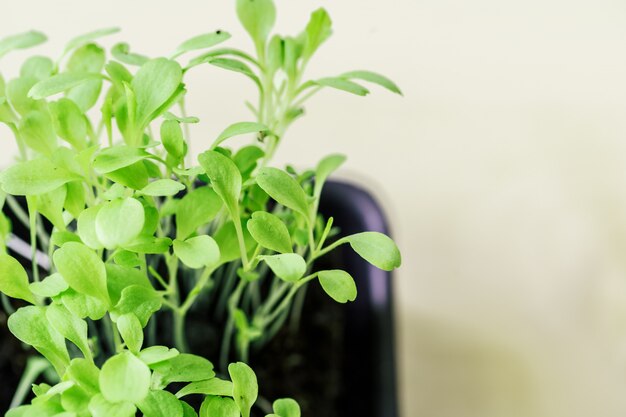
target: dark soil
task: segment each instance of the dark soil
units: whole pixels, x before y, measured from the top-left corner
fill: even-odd
[[[8,409],[14,393],[15,389],[18,385],[20,376],[25,366],[28,354],[21,345],[21,344],[9,331],[7,325],[7,316],[5,312],[0,310],[0,374],[2,383],[0,385],[0,408],[2,415]]]
[[[344,395],[345,377],[341,370],[343,356],[345,313],[343,306],[332,301],[322,290],[317,282],[313,282],[308,288],[301,322],[298,332],[292,332],[287,324],[276,337],[257,354],[251,357],[252,366],[258,377],[261,397],[271,401],[278,398],[290,397],[298,401],[302,409],[302,416],[317,416],[334,417],[338,416],[339,402]]]

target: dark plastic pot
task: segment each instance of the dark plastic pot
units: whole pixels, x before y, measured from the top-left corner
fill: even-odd
[[[346,384],[344,388],[345,398],[338,404],[339,414],[343,416],[376,417],[398,417],[396,379],[392,284],[391,273],[380,270],[364,261],[347,245],[343,245],[330,255],[329,264],[345,269],[355,278],[359,294],[355,302],[346,304],[347,316],[344,330],[346,343],[342,360]],[[320,209],[323,214],[334,218],[334,224],[341,229],[340,236],[366,231],[376,231],[389,234],[387,223],[381,207],[367,191],[354,185],[341,182],[329,182],[324,189]]]

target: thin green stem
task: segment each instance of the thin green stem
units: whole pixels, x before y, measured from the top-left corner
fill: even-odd
[[[37,261],[37,232],[36,234],[37,226],[37,210],[29,210],[29,229],[30,233],[31,255],[31,260],[32,272],[33,278],[35,282],[40,282],[39,271],[39,265]]]
[[[316,272],[303,278],[297,282],[292,285],[289,292],[283,299],[281,303],[269,314],[263,319],[264,325],[270,324],[282,313],[289,308],[291,301],[299,289],[304,285],[310,281],[316,278],[318,273]]]
[[[21,160],[26,161],[28,158],[27,148],[26,147],[17,127],[12,123],[8,124],[14,135],[17,143],[20,154]]]
[[[238,213],[232,213],[237,215],[232,216],[237,235],[240,252],[241,257],[243,266],[246,272],[250,266],[248,260],[247,249],[246,249],[244,237],[240,218]]]
[[[186,313],[181,311],[182,310],[178,309],[174,311],[173,317],[174,319],[174,344],[179,351],[184,352],[188,352],[189,350],[187,342],[185,329]]]
[[[23,372],[21,378],[11,402],[9,409],[11,409],[20,406],[24,401],[31,390],[33,384],[42,373],[52,366],[50,364],[46,359],[36,356],[28,358],[25,370]]]
[[[345,239],[340,239],[323,249],[317,252],[313,258],[310,260],[312,261],[321,257],[333,250],[337,247],[347,242]]]
[[[234,312],[237,307],[243,291],[247,283],[245,280],[241,279],[237,287],[230,297],[228,302],[229,312],[229,316],[226,328],[223,337],[220,355],[220,363],[223,369],[225,369],[228,359],[230,348],[231,340],[233,336],[234,328]]]
[[[186,299],[184,303],[180,307],[181,314],[185,314],[191,307],[195,301],[207,284],[211,276],[215,269],[214,267],[206,267],[197,282],[195,286],[189,294]]]

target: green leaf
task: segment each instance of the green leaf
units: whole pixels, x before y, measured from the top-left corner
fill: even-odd
[[[182,130],[178,121],[174,120],[165,120],[162,124],[160,130],[161,140],[164,147],[168,153],[177,160],[178,160],[184,157],[187,151],[187,147],[184,140]]]
[[[233,396],[236,404],[241,412],[243,417],[250,417],[250,411],[258,396],[258,385],[256,376],[253,370],[247,365],[241,362],[229,364],[228,370],[233,384]]]
[[[285,172],[279,169],[270,167],[265,167],[260,170],[256,179],[258,185],[269,195],[280,204],[293,210],[301,214],[309,221],[309,208],[306,194],[300,185],[295,179]]]
[[[71,241],[76,242],[82,242],[79,236],[71,232],[67,231],[53,231],[50,238],[50,244],[53,247],[60,247],[64,244]]]
[[[13,408],[9,410],[5,413],[5,417],[23,417],[27,415],[27,413],[35,411],[33,405],[24,405]]]
[[[267,58],[266,68],[269,74],[275,74],[276,71],[283,66],[284,60],[284,42],[280,35],[274,35],[271,39],[268,45]]]
[[[131,285],[122,290],[119,302],[115,305],[114,309],[110,312],[113,320],[117,320],[118,317],[132,312],[140,321],[142,328],[145,328],[152,314],[161,308],[162,301],[161,297],[154,289],[139,285]]]
[[[37,196],[27,196],[27,200],[30,207],[34,207],[59,230],[65,230],[65,220],[63,216],[63,208],[67,194],[67,190],[65,186],[61,186],[61,187],[53,191]]]
[[[90,400],[88,408],[93,417],[134,417],[136,414],[136,408],[134,404],[128,401],[120,402],[115,402],[107,401],[102,394],[97,394]]]
[[[71,313],[80,318],[84,318],[88,317],[92,320],[100,320],[107,312],[108,303],[106,303],[97,298],[80,293],[71,288],[60,294],[62,303]]]
[[[74,73],[85,73],[100,74],[104,66],[106,57],[105,52],[102,48],[94,44],[87,44],[74,51],[69,60],[67,66],[69,72]],[[66,96],[77,104],[84,113],[96,104],[102,88],[102,76],[95,79],[89,80],[67,91]]]
[[[133,354],[138,354],[144,341],[143,329],[137,317],[133,313],[128,313],[117,318],[117,327],[126,346]]]
[[[388,78],[382,75],[369,71],[351,71],[341,75],[341,78],[352,79],[358,79],[374,83],[396,94],[403,95],[403,94],[399,87],[392,81]]]
[[[304,47],[302,43],[302,38],[287,37],[283,39],[283,68],[289,78],[293,79],[297,78],[299,69],[298,68],[298,63],[302,55]]]
[[[165,120],[170,121],[177,121],[178,123],[189,124],[194,124],[199,123],[200,119],[198,117],[192,116],[180,117],[182,116],[177,116],[170,112],[165,112],[163,116]]]
[[[29,288],[29,282],[27,273],[20,263],[14,258],[6,254],[0,254],[0,291],[10,297],[15,298],[22,299],[31,303],[31,304],[35,304],[35,300]]]
[[[65,376],[88,394],[93,395],[99,393],[99,389],[98,380],[100,371],[94,363],[86,359],[80,358],[76,358],[71,361],[70,365],[67,369]]]
[[[154,113],[175,94],[182,80],[182,70],[179,64],[174,61],[163,58],[158,58],[144,63],[133,79],[131,86],[135,94],[136,102],[136,119],[139,126],[143,127],[151,120]]]
[[[252,173],[257,166],[258,165],[257,161],[265,155],[265,153],[262,149],[257,146],[253,145],[249,145],[243,147],[239,149],[233,158],[233,162],[234,162],[241,173],[244,180],[248,179]]]
[[[69,72],[65,73],[61,73],[40,81],[33,86],[28,93],[28,96],[36,100],[46,98],[52,95],[64,92],[70,89],[78,86],[88,81],[97,80],[101,79],[102,75],[96,73],[78,72]]]
[[[112,34],[114,34],[120,31],[120,29],[116,27],[111,27],[97,30],[84,34],[74,38],[68,42],[65,49],[65,53],[89,43],[96,39]]]
[[[122,402],[127,401],[133,403],[139,403],[148,395],[150,384],[151,373],[149,367],[129,352],[123,352],[107,360],[102,367],[99,377],[99,383],[102,394],[107,401],[114,402]]]
[[[336,301],[340,303],[345,303],[348,301],[355,301],[357,294],[357,290],[356,285],[352,277],[347,272],[340,270],[329,270],[325,271],[320,271],[318,275],[321,286],[328,295]]]
[[[36,79],[38,81],[50,77],[54,70],[54,62],[50,58],[41,56],[34,56],[27,59],[22,65],[20,69],[20,77],[24,77]],[[0,91],[4,90],[0,87]]]
[[[150,290],[153,288],[146,274],[139,270],[131,267],[108,263],[105,265],[107,276],[107,285],[111,300],[113,305],[117,305],[121,297],[123,290],[131,286],[136,285],[144,287]]]
[[[69,288],[69,286],[67,283],[59,273],[54,273],[45,278],[39,282],[34,282],[29,285],[30,291],[34,294],[41,297],[55,297]]]
[[[0,40],[0,57],[1,57],[11,51],[20,49],[24,49],[39,45],[45,42],[47,38],[42,32],[30,31],[14,35],[9,36]]]
[[[266,256],[262,256],[259,258],[266,262],[275,275],[288,282],[295,282],[302,278],[306,272],[306,263],[302,256],[294,253],[286,253],[284,254]]]
[[[126,64],[140,66],[144,65],[145,63],[149,61],[148,57],[135,53],[130,53],[130,46],[126,43],[118,43],[112,47],[111,52],[112,56],[116,59]]]
[[[158,229],[160,216],[157,207],[153,206],[147,199],[143,199],[139,201],[141,201],[144,208],[144,225],[140,234],[140,239],[144,237],[153,238]]]
[[[128,166],[109,173],[105,174],[106,177],[113,181],[135,190],[139,190],[148,185],[149,181],[149,174],[145,164],[146,161],[138,161]]]
[[[69,363],[69,357],[63,336],[58,333],[51,325],[46,316],[46,312],[45,308],[36,306],[27,306],[19,309],[9,317],[8,322],[9,329],[13,335],[24,343],[35,348],[51,362],[61,376]]]
[[[273,0],[237,0],[236,6],[238,18],[253,40],[258,50],[262,49],[274,25],[276,18],[276,9]]]
[[[86,359],[92,361],[92,354],[89,345],[87,323],[83,320],[73,315],[62,305],[52,304],[46,308],[46,316],[52,327],[64,337],[76,345],[81,351]]]
[[[231,125],[224,130],[212,144],[211,149],[214,149],[224,141],[232,137],[245,134],[253,133],[268,132],[269,128],[265,125],[260,123],[252,122],[240,122]]]
[[[260,80],[256,74],[252,71],[248,65],[241,61],[229,58],[209,58],[205,61],[210,64],[218,67],[243,74],[255,82],[255,83],[262,90],[262,85]]]
[[[57,141],[57,137],[54,130],[53,123],[49,112],[34,110],[27,113],[19,123],[19,128],[20,136],[27,146],[34,150],[43,154],[50,155],[58,146]]]
[[[140,190],[140,193],[145,195],[152,196],[173,196],[177,194],[181,191],[185,189],[184,185],[176,181],[169,179],[161,179],[150,183],[149,185]]]
[[[115,61],[111,61],[105,64],[104,68],[111,78],[113,82],[122,85],[127,82],[129,85],[133,78],[131,73],[126,67],[119,63]],[[112,89],[113,93],[116,90]]]
[[[85,198],[85,190],[82,182],[70,182],[66,184],[67,193],[66,198],[64,204],[65,209],[75,218],[78,218],[82,212],[85,208],[86,203]]]
[[[103,149],[96,157],[93,166],[96,171],[101,174],[109,173],[129,166],[150,156],[150,154],[144,150],[139,148],[131,147],[127,145],[119,145]]]
[[[128,244],[124,245],[124,248],[129,251],[144,254],[161,254],[167,252],[172,244],[172,240],[169,238],[159,238],[152,236],[139,236],[138,238],[132,241]]]
[[[221,30],[216,31],[196,36],[184,42],[176,48],[172,58],[177,57],[187,52],[202,49],[210,48],[229,39],[231,36],[230,34]]]
[[[81,243],[73,242],[69,242],[54,252],[53,257],[54,263],[57,269],[71,288],[80,293],[94,297],[102,301],[106,304],[110,302],[107,288],[106,277],[106,272],[104,264],[94,251]]]
[[[401,255],[399,250],[393,240],[384,234],[377,232],[364,232],[341,238],[339,242],[343,243],[347,242],[351,244],[352,249],[368,262],[381,269],[386,271],[390,271],[401,266]]]
[[[96,230],[96,217],[102,206],[86,208],[79,216],[77,222],[77,232],[84,244],[93,249],[101,249],[103,246],[98,237]]]
[[[127,267],[134,267],[141,266],[142,263],[137,253],[126,250],[120,250],[112,257],[116,265]]]
[[[182,353],[170,359],[162,362],[151,365],[153,369],[160,374],[162,383],[166,386],[174,382],[194,382],[209,379],[214,377],[213,364],[205,358],[190,354]]]
[[[6,98],[15,111],[21,115],[24,115],[32,110],[41,110],[41,103],[28,97],[28,92],[37,81],[35,78],[29,77],[22,77],[10,80],[6,86]],[[11,111],[12,118],[14,119],[13,111]]]
[[[220,264],[231,262],[239,258],[241,254],[238,240],[236,227],[233,221],[229,221],[220,227],[213,237],[217,243],[220,249]],[[249,253],[256,245],[256,243],[247,230],[243,228],[242,232],[245,244],[246,250]]]
[[[164,103],[152,114],[151,118],[154,119],[162,115],[169,110],[173,106],[178,103],[182,101],[187,91],[184,84],[180,84],[179,86],[168,100]]]
[[[184,241],[176,240],[173,243],[174,253],[187,267],[196,269],[205,267],[216,266],[220,259],[220,251],[218,246],[214,239],[207,235],[203,235],[190,238]]]
[[[193,407],[191,406],[187,403],[183,401],[180,401],[183,407],[183,417],[198,417],[198,415]]]
[[[231,56],[243,59],[243,60],[253,64],[258,67],[261,67],[260,63],[250,55],[238,49],[228,48],[222,48],[218,49],[215,49],[205,53],[191,60],[190,61],[186,68],[187,70],[194,67],[204,63],[208,63],[212,58],[228,56]]]
[[[247,223],[248,230],[253,238],[262,246],[268,249],[281,253],[288,253],[292,252],[292,244],[288,229],[284,223],[276,216],[270,213],[261,211],[253,212],[251,219]]]
[[[232,160],[218,152],[214,151],[207,151],[199,155],[198,159],[200,164],[211,181],[214,190],[224,202],[232,217],[238,221],[238,204],[239,196],[241,192],[242,182],[241,174]]]
[[[226,398],[215,396],[207,396],[201,405],[199,417],[240,417],[240,412],[238,406],[232,398]]]
[[[144,208],[138,200],[129,197],[127,198],[114,200],[103,205],[96,215],[96,231],[98,239],[105,247],[111,249],[129,243],[138,236],[144,226],[145,216]]]
[[[102,193],[102,198],[109,201],[113,200],[117,200],[119,198],[124,198],[128,194],[128,190],[121,184],[111,184],[111,186]]]
[[[75,385],[71,380],[65,383],[74,384],[63,391],[60,395],[54,398],[52,402],[59,404],[66,411],[60,414],[61,417],[74,417],[73,413],[78,410],[87,410],[89,402],[91,399],[87,393],[79,387]],[[36,401],[39,402],[39,397]],[[59,416],[57,413],[55,416]]]
[[[209,379],[190,383],[175,394],[178,399],[188,395],[198,394],[220,396],[233,396],[233,385],[231,381],[225,380],[216,377]]]
[[[63,98],[58,101],[50,104],[50,110],[54,116],[55,128],[56,132],[59,136],[78,150],[82,150],[86,148],[86,138],[88,133],[86,120],[80,108],[70,99]]]
[[[145,363],[149,366],[171,359],[174,357],[179,355],[180,353],[177,349],[171,348],[171,349],[165,346],[152,346],[142,350],[139,354],[139,358]]]
[[[70,381],[63,381],[51,387],[47,384],[43,383],[38,385],[33,385],[33,391],[37,398],[37,402],[56,402],[52,399],[56,396],[62,394],[69,389],[74,386],[74,382]]]
[[[162,391],[150,391],[147,397],[142,400],[138,405],[138,407],[142,412],[144,417],[183,417],[183,407],[179,400],[172,394],[166,391]]]
[[[369,90],[366,88],[358,84],[340,77],[329,77],[315,80],[313,83],[319,86],[328,87],[348,92],[356,95],[363,96],[369,94]]]
[[[346,158],[344,155],[334,154],[335,155],[330,155],[321,160],[317,166],[315,173],[315,178],[314,195],[317,199],[321,194],[322,188],[328,177],[345,162]]]
[[[176,232],[178,240],[184,240],[196,231],[201,226],[205,225],[215,218],[223,206],[221,199],[214,190],[206,186],[202,186],[186,194],[180,201],[176,209]]]
[[[285,398],[274,401],[273,405],[273,409],[276,414],[281,417],[301,417],[301,412],[300,407],[296,401],[290,398]]]
[[[303,52],[304,57],[307,60],[314,54],[321,44],[331,36],[332,32],[332,22],[327,12],[322,8],[321,8],[312,13],[309,21],[305,30],[306,36],[306,40]]]
[[[74,417],[73,413],[77,412],[80,410],[88,410],[89,403],[91,399],[91,396],[87,394],[84,390],[79,387],[74,385],[61,394],[61,398],[60,401],[66,411],[70,415],[61,414],[61,417]]]

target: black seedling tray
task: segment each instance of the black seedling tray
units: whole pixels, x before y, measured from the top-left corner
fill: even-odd
[[[347,245],[343,245],[329,255],[328,266],[345,269],[354,277],[357,284],[358,294],[356,301],[345,305],[347,312],[344,328],[346,345],[343,351],[344,397],[338,405],[340,415],[348,417],[398,417],[396,381],[392,280],[392,274],[378,269],[363,260]],[[381,208],[371,194],[357,186],[341,182],[329,182],[324,188],[320,209],[323,214],[334,218],[334,225],[340,228],[340,236],[366,231],[376,231],[389,234],[388,226]]]

